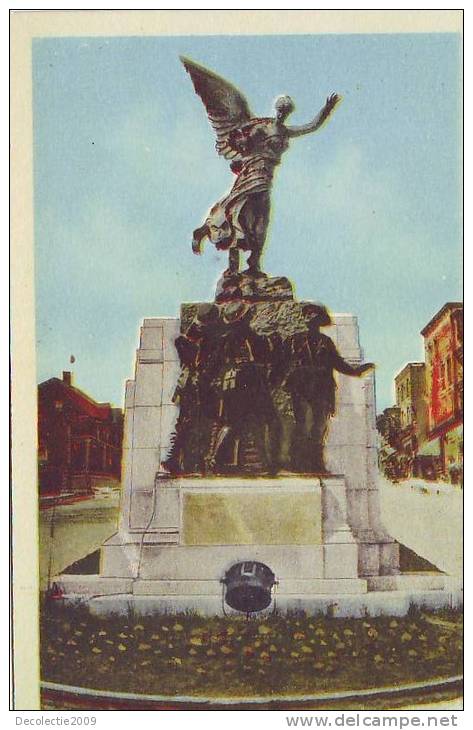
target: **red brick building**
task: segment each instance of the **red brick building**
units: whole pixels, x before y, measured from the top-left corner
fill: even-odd
[[[463,463],[463,304],[456,302],[448,302],[438,311],[421,332],[424,338],[426,369],[426,391],[428,407],[428,426],[427,441],[424,450],[439,455],[443,473],[454,478],[456,472],[461,472]]]
[[[94,487],[119,484],[121,476],[121,466],[123,427],[123,412],[107,403],[98,403],[73,385],[71,372],[63,372],[63,378],[52,378],[38,385],[38,452],[40,493],[45,494],[93,492]]]

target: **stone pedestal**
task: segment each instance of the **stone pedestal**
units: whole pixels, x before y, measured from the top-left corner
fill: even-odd
[[[399,547],[381,525],[378,492],[374,377],[371,373],[359,379],[338,375],[337,410],[331,421],[325,452],[326,463],[332,475],[322,477],[282,474],[276,477],[171,477],[161,474],[161,462],[166,458],[179,409],[171,401],[180,368],[174,341],[180,331],[180,320],[170,318],[144,319],[136,362],[135,378],[126,383],[123,488],[118,531],[102,547],[100,576],[61,575],[56,579],[70,600],[78,595],[90,597],[91,607],[98,611],[138,610],[150,611],[195,609],[207,615],[224,611],[221,581],[229,567],[240,561],[260,561],[272,569],[278,582],[274,600],[280,609],[324,610],[339,615],[362,615],[366,613],[404,613],[414,601],[438,606],[456,601],[454,588],[447,590],[443,576],[416,576],[414,581],[399,575]],[[334,341],[341,355],[354,364],[362,361],[356,317],[348,314],[333,315],[333,325],[323,329]]]
[[[307,594],[366,593],[367,581],[358,577],[358,547],[346,519],[346,491],[343,477],[330,477],[323,479],[309,477],[182,479],[169,479],[158,477],[153,489],[141,491],[134,509],[136,524],[143,525],[112,537],[102,549],[102,576],[108,579],[123,575],[134,580],[134,594],[144,592],[163,596],[171,589],[171,595],[212,595],[219,599],[222,589],[220,582],[225,573],[235,562],[256,560],[269,566],[277,576],[279,595]]]
[[[124,477],[124,494],[120,517],[119,533],[147,528],[141,503],[150,498],[156,474],[169,449],[171,436],[178,414],[178,407],[172,403],[172,396],[179,373],[179,361],[173,342],[180,330],[180,321],[176,319],[144,319],[137,357],[135,379],[127,382],[125,404]],[[381,524],[377,482],[377,444],[374,381],[374,375],[370,373],[362,378],[352,378],[338,374],[337,413],[331,420],[325,452],[327,465],[331,473],[343,475],[345,480],[347,520],[359,545],[359,571],[362,576],[396,573],[397,569],[397,545],[385,532]],[[323,331],[333,339],[342,357],[355,364],[362,361],[356,318],[351,315],[340,314],[332,316],[334,324]]]

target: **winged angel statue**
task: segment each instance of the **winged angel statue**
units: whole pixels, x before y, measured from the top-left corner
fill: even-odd
[[[230,192],[212,207],[204,224],[194,231],[192,246],[194,253],[201,254],[202,242],[206,237],[219,249],[229,251],[229,266],[224,275],[230,275],[239,271],[240,250],[249,251],[247,274],[261,277],[260,262],[270,216],[270,192],[274,171],[292,138],[311,133],[319,129],[328,118],[341,98],[335,93],[328,97],[325,105],[310,123],[299,126],[287,126],[284,121],[296,109],[290,96],[279,96],[275,102],[276,116],[271,118],[254,117],[243,94],[229,82],[187,58],[180,58],[190,76],[196,92],[202,100],[217,138],[216,147],[218,154],[231,161],[230,167],[236,178]]]

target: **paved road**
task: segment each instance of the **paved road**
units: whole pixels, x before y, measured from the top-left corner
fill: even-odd
[[[438,495],[435,490],[426,494],[417,488],[411,488],[409,483],[393,484],[380,477],[380,497],[383,523],[391,535],[442,570],[452,575],[462,576],[463,517],[462,502],[462,493],[461,489],[441,490]]]
[[[47,586],[49,565],[51,565],[51,576],[59,573],[72,563],[100,547],[102,543],[116,531],[118,512],[118,494],[102,499],[92,499],[40,511],[40,584],[42,589]]]

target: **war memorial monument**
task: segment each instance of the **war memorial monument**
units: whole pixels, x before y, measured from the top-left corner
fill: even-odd
[[[384,530],[380,513],[375,415],[374,364],[364,362],[355,315],[330,313],[321,303],[296,300],[291,282],[284,275],[270,276],[260,269],[269,220],[271,187],[274,171],[292,140],[319,130],[341,101],[334,93],[311,123],[292,127],[285,122],[295,106],[288,96],[277,98],[274,118],[254,117],[244,96],[228,82],[190,60],[182,59],[217,137],[216,151],[229,161],[234,180],[231,191],[212,207],[205,221],[193,232],[192,251],[201,255],[205,241],[228,253],[228,268],[223,272],[211,301],[182,304],[179,318],[146,318],[142,324],[134,378],[126,383],[123,488],[118,530],[101,548],[100,571],[97,575],[61,575],[55,579],[67,601],[85,600],[95,612],[175,612],[191,610],[208,615],[237,612],[307,610],[342,616],[405,614],[412,604],[433,608],[457,604],[460,594],[457,584],[447,575],[433,571],[401,571],[399,544]],[[247,269],[240,271],[240,258],[247,253]]]

